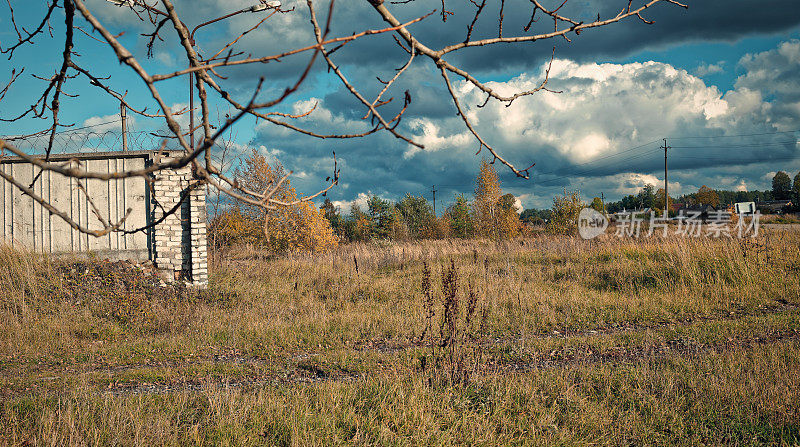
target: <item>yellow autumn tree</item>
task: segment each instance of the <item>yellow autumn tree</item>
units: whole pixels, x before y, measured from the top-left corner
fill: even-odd
[[[718,196],[717,192],[703,184],[695,195],[695,199],[699,205],[710,205],[714,207],[718,207],[720,203],[719,194]]]
[[[329,223],[320,210],[311,202],[303,202],[267,211],[260,207],[238,201],[234,206],[216,218],[212,225],[220,228],[229,239],[237,242],[254,243],[268,246],[277,251],[319,251],[335,247],[339,243]],[[248,190],[260,193],[274,187],[275,182],[284,176],[285,172],[279,161],[271,165],[263,155],[253,150],[236,171],[235,177],[240,186]],[[296,192],[288,179],[280,185],[273,198],[285,203],[292,203],[298,200]]]
[[[209,224],[208,237],[212,245],[218,248],[238,244],[243,244],[256,245],[263,241],[263,229],[262,225],[246,216],[239,207],[233,207],[216,215]]]
[[[492,164],[482,159],[479,174],[476,180],[475,197],[473,208],[476,234],[484,237],[503,238],[516,236],[520,230],[520,221],[515,209],[513,197],[503,196],[499,178]]]

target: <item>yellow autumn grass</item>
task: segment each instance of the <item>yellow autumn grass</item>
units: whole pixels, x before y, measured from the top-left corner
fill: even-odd
[[[174,445],[292,445],[719,444],[797,444],[800,440],[800,344],[800,232],[772,230],[751,241],[679,238],[630,240],[607,237],[591,241],[551,236],[506,240],[450,240],[346,245],[325,253],[277,255],[246,247],[212,253],[210,290],[197,294],[169,288],[171,295],[159,295],[156,289],[134,289],[127,295],[118,278],[103,287],[116,295],[99,295],[69,280],[68,261],[0,249],[0,440],[9,444],[89,445],[107,444]],[[486,327],[463,339],[473,373],[468,384],[450,386],[434,379],[439,370],[421,362],[435,360],[442,306],[437,300],[432,335],[418,343],[426,322],[421,290],[422,262],[431,266],[434,296],[441,297],[441,271],[452,262],[457,266],[459,295],[463,300],[471,283],[488,315]],[[102,311],[108,299],[132,306],[133,313],[146,311],[149,319],[121,319]],[[151,299],[144,301],[130,298],[140,292]]]

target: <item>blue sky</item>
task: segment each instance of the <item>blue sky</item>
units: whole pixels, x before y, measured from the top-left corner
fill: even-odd
[[[531,180],[522,180],[498,166],[504,189],[516,195],[524,207],[549,207],[554,193],[578,188],[587,199],[602,193],[612,201],[647,184],[663,185],[663,152],[657,148],[666,136],[671,147],[670,191],[674,194],[694,191],[701,185],[729,189],[766,189],[772,172],[785,169],[793,177],[800,169],[797,140],[800,123],[800,5],[790,0],[766,0],[754,8],[751,1],[690,0],[688,11],[665,4],[646,12],[653,26],[633,20],[556,42],[556,57],[549,86],[561,94],[544,93],[517,100],[511,108],[494,102],[479,110],[483,97],[459,80],[455,85],[479,132],[517,165],[525,167],[536,161]],[[356,140],[322,140],[301,136],[250,118],[241,120],[231,137],[240,153],[253,147],[295,171],[292,181],[300,193],[318,190],[332,167],[331,152],[336,151],[342,170],[341,184],[329,194],[343,208],[374,193],[395,200],[407,193],[430,196],[431,185],[437,185],[437,198],[446,204],[458,193],[471,193],[481,155],[474,155],[478,145],[465,131],[431,63],[419,60],[387,95],[400,97],[408,89],[413,101],[399,129],[427,146],[420,152],[385,132]],[[450,60],[499,90],[514,92],[539,83],[554,43],[538,42],[524,45],[506,45],[454,55]],[[303,111],[315,103],[318,109],[297,123],[322,132],[352,132],[370,127],[360,119],[366,111],[319,63],[305,85],[274,111]],[[22,112],[36,100],[43,83],[30,75],[51,76],[61,64],[63,11],[58,10],[52,22],[55,37],[43,36],[17,50],[12,61],[0,61],[0,78],[4,85],[14,67],[27,69],[0,104],[0,119]],[[349,45],[334,56],[352,83],[372,96],[382,87],[374,77],[388,78],[406,60],[389,36],[376,36]],[[187,64],[174,40],[155,44],[154,57],[147,59],[143,33],[150,30],[127,12],[101,0],[85,2],[113,33],[125,32],[121,40],[151,73],[171,72]],[[261,56],[311,42],[306,2],[287,0],[285,5],[296,10],[276,17],[240,41],[240,49]],[[103,132],[117,130],[118,123],[99,125],[114,120],[120,106],[80,77],[68,81],[66,91],[79,97],[62,99],[62,122]],[[79,31],[76,38],[77,63],[111,79],[107,82],[127,95],[135,106],[154,108],[141,80],[119,64],[110,50]],[[259,75],[268,78],[264,99],[288,85],[307,59],[303,56],[276,63],[225,71],[224,87],[245,102]],[[451,1],[456,15],[445,24],[434,15],[416,26],[417,36],[432,47],[459,39],[473,14]],[[333,20],[333,34],[338,35],[384,26],[366,2],[339,2]],[[244,0],[174,1],[177,9],[189,25],[251,4]],[[257,14],[245,14],[201,30],[197,43],[206,54],[258,19]],[[572,0],[565,11],[580,16],[613,15],[625,1]],[[18,25],[30,28],[40,20],[45,2],[12,0]],[[187,79],[181,78],[159,84],[162,95],[174,109],[188,104]],[[165,128],[159,120],[131,117],[131,128],[140,138],[133,141],[144,148],[158,140],[147,133]],[[113,132],[105,138],[62,138],[64,150],[116,148]],[[525,2],[507,3],[506,33],[518,32],[530,14]],[[0,136],[27,133],[47,126],[46,120],[26,119],[12,123],[0,122]],[[417,17],[440,3],[421,1],[391,6],[400,19]],[[0,16],[0,44],[4,49],[17,38],[5,7]],[[475,35],[495,34],[496,21],[489,8]],[[223,118],[231,109],[216,98],[212,115]],[[26,148],[34,152],[42,142],[34,141]],[[90,27],[79,18],[81,28],[90,33]],[[327,12],[327,2],[321,0],[319,9]]]

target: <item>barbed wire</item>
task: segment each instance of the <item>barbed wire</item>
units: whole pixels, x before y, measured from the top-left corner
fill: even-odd
[[[123,140],[122,133],[118,131],[112,131],[92,132],[76,132],[56,134],[54,140],[52,153],[56,154],[71,153],[114,152],[123,150]],[[127,132],[127,151],[152,150],[158,149],[164,139],[147,132]],[[45,134],[31,136],[13,140],[16,146],[20,149],[31,154],[39,154],[44,152],[48,145],[50,136]]]
[[[106,152],[123,151],[123,134],[121,128],[121,117],[108,121],[75,128],[68,128],[54,134],[52,154]],[[164,144],[166,149],[180,150],[178,144],[174,142],[174,137],[169,137],[168,132],[148,131],[141,131],[134,129],[134,120],[128,119],[126,123],[128,127],[125,133],[127,137],[127,151],[149,151],[159,149]],[[44,153],[49,144],[50,132],[40,132],[35,134],[25,135],[9,135],[0,137],[7,141],[12,142],[18,148],[30,154],[39,154]],[[117,129],[108,127],[117,123]]]
[[[77,153],[108,152],[123,151],[123,136],[121,131],[117,130],[94,131],[90,130],[75,130],[55,133],[52,154]],[[166,149],[178,149],[178,145],[173,140],[153,132],[139,131],[126,132],[127,140],[127,151],[150,151],[159,149],[166,140]],[[2,137],[8,141],[13,141],[16,147],[30,154],[43,154],[48,146],[50,134],[37,134],[22,137]]]

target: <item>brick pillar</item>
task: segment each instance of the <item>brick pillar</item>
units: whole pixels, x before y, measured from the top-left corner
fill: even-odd
[[[153,221],[157,221],[183,201],[177,209],[154,228],[154,263],[170,280],[187,280],[200,287],[205,286],[207,282],[206,207],[205,209],[206,187],[193,178],[191,167],[187,166],[174,170],[165,169],[157,173],[153,184],[152,195]],[[180,157],[180,153],[156,154],[155,162],[167,162],[172,158]]]
[[[190,226],[191,254],[191,271],[192,279],[195,285],[202,286],[206,285],[208,280],[208,268],[206,226],[207,217],[206,214],[206,200],[207,186],[204,184],[197,186],[189,192]]]

